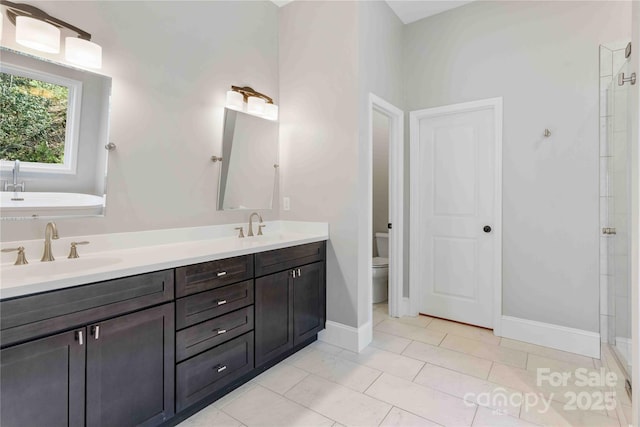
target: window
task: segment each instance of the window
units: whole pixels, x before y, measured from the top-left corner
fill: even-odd
[[[41,72],[3,64],[0,68],[0,157],[3,169],[10,169],[14,160],[21,160],[22,170],[28,172],[76,174],[78,130],[82,82],[48,74]]]

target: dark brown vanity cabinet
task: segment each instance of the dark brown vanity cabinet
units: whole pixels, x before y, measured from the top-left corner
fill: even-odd
[[[83,328],[76,331],[70,331],[5,349],[0,351],[0,424],[4,427],[43,426],[58,427],[77,427],[84,426],[85,418],[85,363],[86,357],[85,346],[77,341],[82,336],[83,342],[87,329]]]
[[[221,393],[223,389],[252,371],[254,367],[254,304],[253,255],[242,256],[182,267],[176,269],[176,353],[177,360],[176,371],[176,409],[180,411],[217,393]]]
[[[284,270],[257,278],[255,282],[255,353],[256,366],[260,366],[269,362],[301,343],[311,338],[324,328],[325,324],[325,246],[324,242],[299,246],[256,254],[256,275],[280,269]],[[311,262],[304,266],[304,262]]]
[[[0,302],[0,313],[3,332],[3,348],[0,352],[0,423],[3,427],[46,426],[154,426],[174,415],[174,357],[175,321],[173,297],[173,269],[24,297]],[[38,339],[41,333],[65,331]],[[170,301],[161,305],[157,301]]]

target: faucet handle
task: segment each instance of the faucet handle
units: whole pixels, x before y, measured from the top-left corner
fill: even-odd
[[[259,224],[259,229],[257,235],[263,235],[262,229],[267,226],[265,225],[267,224]]]
[[[245,236],[243,231],[243,227],[236,227],[235,230],[239,230],[238,238],[244,238]]]
[[[79,258],[79,256],[77,250],[77,245],[85,245],[91,243],[88,241],[82,241],[80,242],[71,242],[70,248],[70,252],[68,256],[69,259]]]
[[[24,265],[29,263],[26,259],[25,254],[25,247],[21,246],[17,248],[11,248],[3,249],[0,251],[5,252],[11,252],[16,251],[18,252],[16,261],[15,261],[14,265]]]

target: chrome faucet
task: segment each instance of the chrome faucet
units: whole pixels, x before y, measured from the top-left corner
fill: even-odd
[[[249,237],[254,236],[252,225],[253,223],[253,217],[256,216],[259,218],[259,222],[262,223],[263,221],[261,215],[255,212],[250,215],[249,223],[249,227],[247,236]]]
[[[9,187],[15,192],[24,191],[24,182],[19,184],[18,181],[20,169],[20,161],[15,159],[14,166],[12,173],[13,183],[11,184],[5,181],[4,187],[4,191],[9,191]]]
[[[45,233],[44,252],[41,261],[44,262],[50,261],[54,261],[55,259],[52,252],[51,245],[51,239],[55,240],[59,238],[57,228],[55,222],[48,222],[45,229]]]

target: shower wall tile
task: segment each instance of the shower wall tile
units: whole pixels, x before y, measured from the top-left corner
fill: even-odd
[[[619,49],[612,52],[612,66],[613,74],[617,79],[617,75],[619,71],[624,64],[626,60],[625,57],[625,49]]]
[[[609,156],[610,152],[608,138],[608,123],[609,119],[606,117],[600,117],[600,157]]]
[[[605,343],[608,342],[608,324],[609,316],[601,314],[600,319],[600,330],[601,342]]]
[[[628,305],[628,298],[624,297],[616,297],[616,304],[615,327],[615,337],[629,337],[629,327],[630,323]]]
[[[600,157],[600,197],[608,197],[612,195],[611,189],[610,176],[609,169],[610,171],[610,157]]]
[[[600,76],[605,76],[613,74],[612,73],[613,59],[613,51],[603,46],[600,46]]]
[[[606,227],[608,227],[609,221],[608,208],[607,203],[607,199],[602,197],[600,199],[600,224],[601,228]],[[606,247],[602,248],[603,247],[600,248],[605,250],[605,254],[603,254],[601,249],[601,255],[606,256]]]
[[[600,289],[600,314],[605,315],[609,314],[608,305],[608,288],[607,284],[608,278],[606,275],[601,274],[600,279],[601,286]]]

